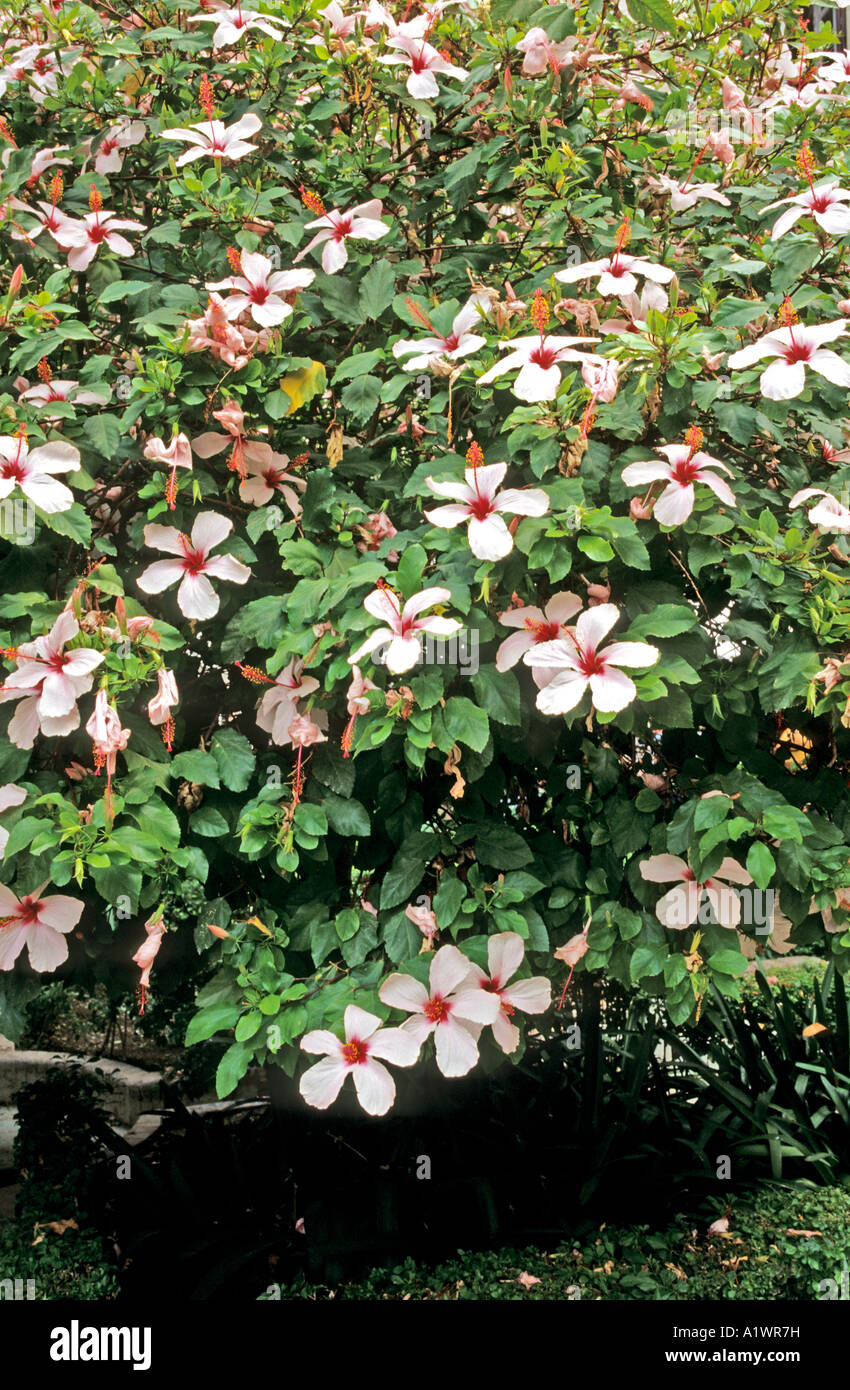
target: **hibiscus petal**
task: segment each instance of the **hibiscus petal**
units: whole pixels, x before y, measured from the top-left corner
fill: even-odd
[[[437,1065],[442,1074],[447,1077],[457,1077],[465,1075],[477,1064],[479,1056],[477,1046],[473,1037],[460,1021],[454,1021],[451,1017],[435,1028],[435,1044]]]
[[[229,536],[233,528],[231,519],[209,511],[198,513],[192,528],[191,539],[193,548],[206,554]]]
[[[400,973],[392,973],[379,989],[378,994],[381,1001],[391,1007],[413,1012],[421,1012],[429,996],[426,987],[412,976]]]
[[[177,593],[178,606],[187,618],[198,620],[208,619],[218,613],[220,601],[211,584],[204,574],[195,574],[185,573]]]
[[[381,1116],[387,1113],[392,1106],[395,1099],[396,1091],[395,1084],[387,1068],[378,1061],[368,1060],[352,1068],[353,1077],[359,1103],[365,1112],[373,1116]]]
[[[483,520],[472,517],[469,521],[468,538],[471,551],[478,559],[492,562],[503,558],[508,555],[513,548],[513,539],[504,521],[495,513]]]
[[[153,594],[160,593],[183,578],[185,571],[183,562],[163,560],[152,564],[144,570],[137,580],[138,587],[146,593]]]
[[[490,937],[488,941],[488,963],[491,977],[502,987],[513,977],[524,959],[525,947],[523,940],[516,932],[502,932]]]
[[[504,991],[502,997],[507,1003],[525,1013],[536,1014],[544,1012],[551,1005],[551,982],[543,977],[533,977],[516,982]]]
[[[418,1059],[421,1046],[411,1034],[399,1028],[382,1028],[374,1037],[369,1046],[370,1055],[392,1062],[394,1065],[404,1067],[412,1066]]]
[[[337,1099],[349,1069],[339,1056],[335,1057],[329,1056],[305,1071],[300,1080],[299,1091],[306,1103],[320,1110],[326,1109]]]
[[[466,978],[470,971],[470,960],[454,945],[445,945],[434,954],[431,964],[429,976],[431,995],[439,994],[445,996],[452,993]]]

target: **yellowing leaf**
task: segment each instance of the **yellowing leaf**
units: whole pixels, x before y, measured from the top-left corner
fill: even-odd
[[[812,747],[812,740],[800,731],[795,729],[784,728],[779,736],[779,742],[791,744],[791,756],[786,763],[786,767],[790,762],[801,767],[806,767],[808,761],[809,751]]]
[[[824,1025],[816,1022],[805,1027],[802,1032],[802,1037],[805,1038],[817,1036],[821,1034],[830,1032],[830,1029]]]
[[[291,415],[314,396],[325,389],[327,382],[325,368],[321,363],[313,361],[310,366],[286,375],[280,379],[279,385],[289,398],[291,403],[286,415]]]
[[[272,932],[266,927],[258,917],[254,916],[246,920],[246,924],[255,926],[259,930],[268,936],[272,937]]]

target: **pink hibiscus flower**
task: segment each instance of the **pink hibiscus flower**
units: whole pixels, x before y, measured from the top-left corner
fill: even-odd
[[[489,937],[488,956],[489,975],[473,963],[466,983],[475,981],[482,990],[498,997],[500,1012],[491,1026],[494,1038],[504,1053],[509,1054],[515,1052],[520,1040],[520,1031],[510,1020],[516,1010],[533,1015],[542,1013],[551,1005],[551,982],[543,977],[528,978],[509,984],[524,959],[525,945],[518,933],[507,932]]]
[[[28,794],[26,790],[11,784],[0,785],[0,813],[19,806],[26,801]],[[6,828],[0,826],[0,858],[4,856],[10,833]]]
[[[188,334],[185,352],[210,351],[213,357],[224,361],[237,372],[250,362],[253,351],[264,349],[266,335],[244,327],[238,327],[228,320],[224,300],[216,293],[209,296],[208,306],[201,318],[187,320],[182,327]]]
[[[85,727],[93,743],[95,768],[98,773],[105,764],[107,775],[107,784],[105,798],[107,827],[112,824],[112,778],[115,772],[118,752],[126,749],[130,736],[130,730],[122,728],[117,710],[109,703],[106,689],[100,688],[96,696],[94,710]]]
[[[439,88],[435,74],[454,78],[462,82],[470,75],[468,71],[452,64],[444,58],[436,48],[419,38],[396,35],[387,39],[388,46],[399,50],[397,54],[381,56],[378,61],[387,65],[407,65],[411,70],[406,82],[406,89],[412,97],[422,100],[430,100],[439,96]]]
[[[360,647],[348,658],[350,664],[386,645],[385,663],[390,673],[399,674],[412,668],[420,657],[420,633],[424,632],[447,637],[462,628],[457,620],[434,616],[423,618],[416,617],[423,610],[451,599],[451,591],[445,588],[433,587],[414,595],[403,604],[394,591],[384,584],[367,596],[363,605],[367,612],[385,624],[372,633]]]
[[[559,42],[553,42],[542,27],[535,26],[515,45],[524,55],[521,71],[525,76],[537,76],[549,71],[557,73],[574,61],[575,56],[573,52],[579,41],[577,37],[570,36]]]
[[[264,694],[258,706],[256,718],[258,727],[269,734],[276,745],[286,746],[291,743],[290,729],[298,714],[297,702],[319,689],[320,682],[313,677],[303,675],[303,662],[294,656]]]
[[[259,457],[258,452],[246,460],[246,476],[240,484],[239,493],[241,499],[253,506],[261,506],[271,501],[277,492],[282,495],[294,517],[300,516],[302,507],[297,494],[306,490],[307,480],[287,471],[286,466],[290,461],[288,455],[275,453],[269,448],[268,456]],[[270,446],[260,445],[264,449]]]
[[[362,239],[373,241],[385,236],[390,230],[389,226],[380,220],[383,208],[382,202],[376,198],[345,212],[333,210],[306,224],[306,230],[316,227],[320,229],[310,242],[294,259],[295,265],[317,246],[322,245],[322,268],[328,274],[337,273],[347,263],[348,255],[346,243],[349,239]]]
[[[17,401],[29,403],[33,408],[41,410],[46,404],[69,401],[76,405],[106,405],[106,399],[100,394],[79,388],[79,382],[71,379],[56,379],[50,378],[33,386],[26,385],[20,392]]]
[[[141,969],[141,977],[139,986],[140,1014],[144,1014],[146,999],[150,981],[150,974],[152,966],[161,946],[166,929],[163,920],[163,908],[158,908],[152,916],[144,924],[146,938],[131,959]]]
[[[327,1054],[324,1059],[303,1073],[299,1087],[301,1095],[308,1104],[318,1109],[327,1109],[337,1098],[347,1077],[352,1074],[359,1103],[366,1113],[375,1116],[385,1115],[395,1100],[395,1084],[383,1061],[404,1067],[412,1066],[418,1058],[421,1045],[401,1028],[382,1028],[381,1019],[355,1005],[349,1005],[344,1012],[344,1042],[328,1029],[314,1030],[302,1036],[300,1046],[303,1051],[313,1054]]]
[[[555,279],[562,283],[572,283],[591,278],[598,278],[597,292],[604,296],[634,293],[637,288],[637,273],[657,283],[669,283],[675,274],[671,268],[653,263],[625,253],[623,249],[630,239],[630,228],[627,218],[619,227],[614,251],[611,256],[580,264],[555,273]]]
[[[808,510],[808,518],[811,523],[824,529],[846,534],[850,532],[850,510],[827,491],[815,488],[808,488],[797,492],[791,499],[790,511],[816,496],[824,499]]]
[[[481,320],[482,312],[482,302],[479,296],[472,296],[453,319],[451,331],[447,337],[441,336],[422,312],[417,310],[417,315],[431,331],[433,336],[414,340],[400,340],[393,345],[393,355],[397,358],[407,356],[411,359],[402,365],[405,372],[429,370],[436,364],[445,360],[456,362],[486,345],[486,338],[470,331]]]
[[[850,196],[850,190],[842,189],[837,178],[820,183],[816,188],[813,184],[801,194],[779,200],[766,206],[762,211],[767,212],[786,205],[786,209],[775,222],[771,232],[771,240],[777,240],[793,227],[800,218],[808,214],[828,235],[843,236],[850,232],[850,209],[847,205],[847,200]]]
[[[192,449],[188,437],[181,432],[172,438],[169,444],[157,437],[151,437],[146,443],[144,450],[145,458],[161,463],[170,470],[166,490],[166,496],[171,510],[175,509],[177,488],[176,468],[192,469]]]
[[[78,272],[85,270],[91,263],[102,246],[123,258],[135,255],[135,249],[129,241],[119,234],[119,230],[146,231],[145,225],[134,220],[116,217],[113,213],[103,209],[101,197],[93,185],[90,200],[91,211],[81,221],[65,221],[54,234],[54,238],[61,247],[69,252],[68,267]]]
[[[303,270],[273,271],[270,258],[261,254],[242,251],[239,257],[241,274],[206,285],[207,290],[216,291],[226,288],[234,291],[223,303],[227,319],[236,319],[245,311],[262,327],[275,327],[293,313],[291,306],[282,296],[307,287],[315,278],[315,272],[308,269]]]
[[[91,689],[94,671],[104,660],[103,654],[85,647],[64,651],[65,646],[79,635],[80,627],[72,612],[65,610],[60,614],[49,633],[17,648],[15,658],[17,669],[9,674],[0,690],[0,703],[16,700],[22,701],[7,729],[7,736],[18,747],[30,749],[39,730],[47,736],[61,736],[76,730],[80,721],[76,700]]]
[[[155,562],[144,571],[137,581],[140,588],[147,594],[160,593],[179,581],[177,601],[186,618],[198,620],[210,618],[219,611],[220,601],[207,576],[243,585],[250,578],[251,570],[229,554],[211,557],[209,552],[227,538],[233,528],[232,520],[211,512],[198,513],[189,539],[172,527],[150,524],[144,528],[145,543],[149,547],[167,552],[179,558]]]
[[[100,174],[118,173],[122,170],[124,159],[124,151],[142,142],[146,137],[146,128],[143,122],[131,122],[126,120],[107,128],[97,148],[94,165],[95,171]]]
[[[537,696],[536,707],[546,714],[556,715],[567,713],[576,707],[589,688],[593,707],[605,713],[620,711],[635,699],[637,692],[634,683],[619,667],[649,667],[658,661],[660,654],[656,647],[642,642],[615,642],[600,650],[599,644],[618,620],[619,612],[614,604],[601,604],[581,614],[568,638],[538,644],[522,658],[526,665],[552,669],[555,673]]]
[[[208,7],[213,12],[186,16],[189,23],[212,23],[216,25],[212,38],[213,50],[237,43],[253,28],[279,41],[282,37],[282,27],[289,27],[289,22],[283,18],[259,13],[242,7],[241,3],[231,7],[225,0],[213,0]]]
[[[425,510],[424,516],[435,526],[450,529],[466,523],[470,549],[477,559],[495,561],[508,555],[513,547],[513,539],[501,515],[543,516],[549,510],[549,496],[543,490],[531,488],[498,490],[509,466],[504,462],[479,466],[474,463],[466,469],[464,482],[439,482],[429,475],[424,482],[435,495],[456,499],[448,505]],[[470,448],[468,459],[474,454]]]
[[[10,971],[25,944],[32,970],[41,973],[52,973],[68,958],[68,946],[65,937],[78,924],[85,903],[69,896],[52,894],[42,898],[43,889],[48,885],[46,880],[39,888],[19,899],[7,886],[0,884],[0,970]]]
[[[781,327],[770,332],[730,356],[727,365],[733,369],[746,368],[765,357],[778,358],[760,376],[760,388],[762,395],[771,400],[790,400],[801,394],[805,387],[807,366],[837,386],[850,387],[850,366],[834,352],[823,348],[823,344],[846,335],[847,320],[843,318],[821,325],[805,326],[796,321],[796,313],[787,298],[780,310]]]
[[[732,473],[726,464],[699,450],[698,444],[702,442],[702,432],[696,429],[691,440],[686,436],[685,443],[658,446],[659,452],[664,454],[668,461],[652,460],[629,464],[622,472],[622,479],[628,486],[643,486],[661,481],[668,483],[655,502],[653,514],[660,526],[671,527],[683,524],[692,513],[695,499],[695,483],[705,484],[726,505],[735,506],[735,497],[727,483],[711,470],[719,468],[727,473]],[[645,497],[644,506],[649,505]]]
[[[391,1007],[406,1011],[412,1015],[402,1026],[401,1031],[415,1039],[418,1049],[429,1035],[434,1034],[438,1069],[447,1077],[465,1076],[478,1062],[478,1050],[474,1027],[470,1029],[467,1024],[493,1025],[499,1016],[500,1002],[496,994],[484,990],[471,979],[471,962],[454,945],[445,945],[435,953],[431,962],[428,988],[411,976],[400,973],[391,974],[378,991],[380,1000]]]
[[[147,710],[150,723],[155,726],[160,726],[167,723],[171,718],[171,710],[179,703],[179,694],[175,676],[170,669],[162,667],[157,672],[157,694],[148,702]]]
[[[175,161],[178,168],[200,158],[210,157],[222,160],[237,161],[258,148],[244,137],[252,137],[258,133],[263,124],[258,115],[248,113],[228,128],[221,120],[213,119],[184,128],[171,128],[162,132],[163,139],[188,141],[192,147],[181,155]]]
[[[738,896],[728,885],[732,883],[746,885],[752,882],[751,875],[732,858],[725,857],[714,875],[702,883],[698,883],[693,872],[685,860],[670,854],[660,854],[642,862],[639,867],[642,877],[647,881],[657,883],[673,882],[677,885],[661,898],[656,905],[656,916],[661,923],[671,929],[684,929],[696,921],[699,915],[704,893],[718,922],[724,927],[733,928],[740,922],[741,906]]]
[[[15,436],[0,436],[0,499],[8,497],[17,489],[45,514],[54,514],[68,510],[74,503],[73,493],[52,475],[56,473],[74,471],[80,468],[80,453],[73,445],[60,441],[51,441],[30,450],[25,437],[22,433]]]
[[[520,629],[504,640],[499,647],[496,656],[496,669],[501,672],[511,669],[528,652],[540,644],[566,638],[568,634],[567,624],[582,608],[582,600],[573,593],[565,591],[552,596],[543,609],[535,606],[524,606],[510,609],[500,614],[498,621],[502,626]],[[546,671],[550,680],[553,673]]]

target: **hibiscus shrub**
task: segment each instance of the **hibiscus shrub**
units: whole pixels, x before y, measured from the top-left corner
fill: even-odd
[[[364,1109],[384,1114],[395,1093],[385,1062],[410,1067],[434,1044],[438,1069],[449,1078],[523,1052],[526,1029],[579,972],[597,972],[663,1000],[674,1025],[697,1020],[710,987],[736,998],[748,955],[808,947],[850,966],[850,710],[847,390],[848,87],[850,60],[793,9],[758,0],[555,3],[455,0],[342,9],[337,2],[158,5],[7,4],[2,61],[2,481],[3,829],[0,1030],[15,1037],[39,976],[141,967],[140,1000],[171,969],[206,976],[186,1042],[233,1033],[217,1073],[227,1095],[253,1062],[281,1065],[311,1105],[329,1106],[351,1073]]]

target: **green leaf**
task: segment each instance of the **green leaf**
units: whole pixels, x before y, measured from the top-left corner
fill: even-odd
[[[199,1042],[207,1040],[217,1033],[231,1030],[242,1012],[239,1005],[226,1002],[217,1002],[203,1008],[190,1020],[185,1037],[185,1046],[191,1046]]]
[[[507,725],[520,725],[522,716],[521,689],[517,674],[511,669],[498,674],[493,667],[488,667],[471,676],[471,683],[477,699],[482,709],[496,722]]]
[[[150,835],[167,850],[175,850],[180,842],[180,827],[176,816],[159,798],[154,796],[147,801],[144,806],[129,813],[142,829]]]
[[[346,836],[369,836],[371,832],[370,817],[365,807],[356,799],[343,797],[327,791],[321,800],[330,827],[339,834]]]
[[[461,904],[466,896],[466,885],[452,872],[446,871],[441,877],[438,890],[433,899],[432,908],[435,914],[438,925],[441,929],[449,927],[454,921],[460,909]]]
[[[230,1046],[221,1059],[216,1072],[216,1093],[221,1100],[235,1090],[239,1082],[246,1073],[253,1057],[254,1045],[243,1042],[235,1042]]]
[[[213,737],[210,750],[217,764],[222,783],[229,791],[240,792],[246,790],[249,785],[257,759],[249,740],[235,729],[226,728],[217,731]]]
[[[397,572],[398,587],[405,600],[420,590],[423,572],[427,562],[427,553],[424,547],[419,543],[406,547],[399,562]]]
[[[192,812],[189,821],[190,828],[193,833],[206,837],[219,837],[229,834],[229,827],[227,821],[221,812],[213,807],[204,804]]]
[[[246,651],[254,647],[272,649],[276,647],[284,631],[285,625],[285,599],[278,595],[269,595],[247,602],[228,622],[222,638],[220,656],[222,660],[228,662],[238,659],[245,659]]]
[[[666,944],[662,942],[638,946],[632,956],[630,962],[630,977],[633,984],[647,976],[653,976],[662,972],[668,957],[668,952]]]
[[[115,458],[121,442],[122,435],[118,422],[113,415],[102,413],[87,417],[83,427],[92,448],[104,463],[108,463]]]
[[[497,868],[500,872],[522,868],[533,861],[533,856],[528,846],[518,833],[503,826],[495,825],[486,828],[479,832],[475,841],[476,858],[483,864]]]
[[[697,615],[685,605],[661,604],[648,613],[638,615],[630,625],[628,634],[629,640],[642,640],[646,637],[651,636],[663,638],[675,636],[690,630],[697,622]]]
[[[747,967],[747,959],[742,953],[733,949],[723,949],[712,954],[708,959],[708,963],[712,971],[728,975],[735,976],[743,974]]]
[[[675,16],[666,0],[627,0],[627,10],[636,23],[658,31],[672,33],[676,32],[677,24]]]
[[[698,802],[694,816],[694,828],[698,831],[704,830],[717,825],[724,820],[732,806],[732,801],[727,797],[722,795],[709,797]]]
[[[391,263],[385,259],[379,259],[372,264],[360,283],[359,294],[359,301],[361,312],[366,319],[377,319],[391,303],[395,292],[395,271]]]
[[[252,1009],[242,1015],[235,1028],[235,1037],[237,1042],[244,1042],[256,1034],[263,1022],[263,1015],[259,1009]]]
[[[765,889],[769,886],[776,872],[776,865],[773,855],[766,845],[761,842],[754,842],[747,853],[746,868],[758,888]]]
[[[88,549],[91,544],[91,521],[81,505],[75,502],[72,506],[64,511],[47,515],[36,508],[36,515],[55,533],[69,538]]]
[[[174,775],[193,783],[218,789],[220,785],[218,766],[214,757],[199,749],[191,749],[177,754],[172,761],[171,768]]]
[[[360,928],[360,916],[357,910],[348,907],[338,914],[335,920],[336,933],[340,940],[344,942],[354,937]]]
[[[153,280],[131,280],[125,281],[119,280],[107,285],[99,297],[98,303],[104,305],[136,295],[144,291],[157,288],[157,282]]]
[[[482,752],[487,744],[489,736],[489,719],[487,713],[466,697],[454,696],[447,701],[443,714],[446,729],[453,742],[462,743],[477,752]]]
[[[594,536],[578,535],[577,540],[577,547],[592,560],[599,563],[606,563],[614,558],[614,551],[609,542],[603,538]]]
[[[341,405],[352,414],[359,423],[364,423],[371,419],[380,402],[381,381],[375,377],[365,376],[357,378],[344,387],[340,396]]]

